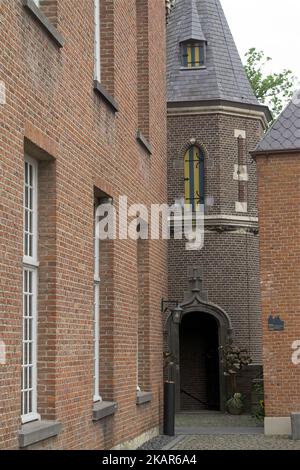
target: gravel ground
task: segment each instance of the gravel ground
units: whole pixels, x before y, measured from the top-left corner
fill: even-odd
[[[287,436],[266,436],[260,433],[259,427],[263,425],[249,415],[233,416],[228,414],[216,413],[180,413],[176,415],[176,423],[177,429],[176,438],[167,436],[161,435],[152,439],[139,448],[141,450],[160,450],[164,447],[170,444],[170,450],[300,450],[300,441],[293,441]],[[174,441],[174,445],[172,447],[172,441]]]
[[[140,447],[136,450],[160,450],[174,439],[174,437],[164,436],[166,435],[160,435],[150,440],[145,443]]]
[[[219,436],[206,435],[202,436],[189,436],[185,437],[173,447],[170,450],[300,450],[300,441],[292,441],[288,436],[282,436],[246,435],[223,435]]]

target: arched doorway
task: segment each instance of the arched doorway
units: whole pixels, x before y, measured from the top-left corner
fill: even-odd
[[[179,349],[180,371],[180,411],[206,410],[220,410],[220,394],[219,371],[219,343],[218,324],[216,320],[212,315],[206,314],[189,313],[183,317],[182,321],[179,328]]]
[[[202,288],[202,274],[200,268],[192,268],[189,278],[190,291],[186,292],[185,300],[172,311],[167,320],[166,328],[167,332],[168,354],[172,361],[168,371],[168,377],[175,381],[176,397],[176,410],[180,411],[182,407],[192,406],[190,400],[188,405],[187,401],[181,400],[182,390],[193,396],[202,403],[203,409],[218,409],[225,412],[226,394],[226,384],[222,360],[222,350],[231,340],[232,330],[230,318],[223,309],[207,300],[205,292]],[[195,367],[195,380],[202,381],[202,385],[191,385],[191,369]],[[193,393],[189,392],[186,387],[190,389]],[[194,403],[194,409],[198,406]]]

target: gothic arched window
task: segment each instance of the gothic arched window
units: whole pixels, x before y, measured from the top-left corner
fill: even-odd
[[[187,151],[184,158],[184,170],[185,192],[185,204],[188,205],[188,204],[192,206],[193,212],[199,204],[204,204],[204,154],[200,148],[196,146],[191,146]]]

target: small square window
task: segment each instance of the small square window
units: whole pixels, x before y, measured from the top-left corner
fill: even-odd
[[[181,63],[183,67],[191,68],[200,67],[205,65],[205,42],[193,42],[187,43],[181,44]]]

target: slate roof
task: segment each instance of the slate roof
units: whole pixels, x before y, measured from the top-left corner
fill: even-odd
[[[283,111],[265,135],[258,145],[253,153],[254,154],[268,152],[266,153],[286,151],[300,151],[300,90],[298,90],[291,101]]]
[[[167,30],[167,72],[168,102],[172,103],[211,100],[222,100],[254,105],[259,104],[253,92],[247,77],[219,0],[177,0],[170,14]],[[201,31],[207,42],[207,60],[205,69],[194,69],[182,70],[180,60],[180,42],[187,32],[200,35]],[[190,11],[193,17],[188,20],[186,16]]]
[[[202,41],[206,41],[206,39],[202,29],[196,3],[196,0],[192,0],[188,2],[185,10],[185,14],[181,23],[180,34],[179,42],[183,42],[190,39]]]

